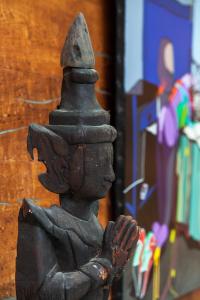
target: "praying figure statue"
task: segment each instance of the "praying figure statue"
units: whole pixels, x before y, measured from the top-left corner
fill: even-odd
[[[60,105],[49,116],[49,125],[30,124],[27,141],[29,153],[33,159],[33,148],[38,150],[38,160],[44,163],[47,172],[39,175],[39,180],[46,189],[59,195],[60,205],[54,205],[48,208],[39,207],[30,199],[25,199],[19,212],[19,222],[16,267],[16,288],[17,300],[103,300],[108,299],[110,287],[114,278],[120,276],[125,265],[132,255],[138,239],[138,226],[131,216],[120,216],[115,222],[110,221],[104,231],[97,219],[98,207],[98,199],[104,197],[110,188],[115,178],[113,170],[113,148],[112,144],[116,137],[116,130],[109,125],[110,121],[109,113],[101,108],[95,96],[94,85],[98,78],[98,74],[94,67],[95,61],[87,26],[83,15],[79,14],[72,25],[65,43],[61,56],[61,65],[63,69],[63,78]]]

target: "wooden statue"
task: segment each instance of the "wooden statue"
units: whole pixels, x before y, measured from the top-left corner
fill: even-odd
[[[112,166],[113,162],[113,152],[112,143],[116,137],[116,130],[109,123],[109,113],[102,109],[95,96],[94,85],[98,78],[98,73],[93,69],[95,61],[88,31],[83,15],[79,13],[70,30],[61,55],[61,64],[63,68],[63,78],[61,94],[61,102],[58,108],[50,113],[49,125],[45,126],[33,124],[29,126],[28,141],[28,151],[33,158],[33,148],[38,150],[38,159],[46,165],[46,173],[39,175],[39,179],[43,186],[52,192],[59,194],[60,200],[60,206],[55,205],[49,208],[42,208],[38,206],[30,199],[25,199],[19,213],[19,227],[16,266],[16,291],[18,300],[76,300],[80,299],[95,300],[108,299],[108,288],[115,277],[120,275],[124,266],[132,254],[138,238],[138,228],[136,222],[130,216],[120,216],[115,223],[109,222],[104,232],[97,219],[98,205],[98,199],[104,197],[115,178]]]

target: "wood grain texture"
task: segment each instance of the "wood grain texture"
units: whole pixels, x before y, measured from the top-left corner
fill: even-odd
[[[39,205],[47,206],[58,202],[57,196],[45,190],[40,184],[37,177],[44,167],[36,161],[32,162],[29,157],[26,148],[26,138],[28,125],[32,122],[44,124],[48,123],[48,113],[56,107],[59,102],[62,73],[60,66],[60,53],[68,30],[76,14],[81,11],[85,16],[90,33],[96,60],[96,68],[100,76],[96,86],[97,97],[104,108],[110,109],[113,101],[113,89],[114,61],[113,57],[114,49],[114,34],[113,1],[99,0],[51,0],[47,1],[13,0],[0,0],[0,36],[1,40],[0,49],[0,169],[0,251],[0,299],[15,295],[14,281],[17,229],[17,216],[21,201],[24,197],[36,199]],[[100,221],[105,226],[110,213],[109,196],[100,203]]]
[[[14,290],[15,264],[16,249],[17,227],[17,221],[16,223],[18,213],[19,205],[15,204],[16,205],[5,204],[1,203],[0,208],[0,242],[1,240],[0,255],[1,258],[0,263],[0,273],[2,278],[0,288],[0,299],[5,298],[13,294],[14,294]]]
[[[19,3],[17,0],[13,1],[2,0],[0,4],[0,34],[1,38],[0,57],[0,120],[0,129],[4,129],[26,125],[31,121],[42,122],[48,118],[48,111],[57,105],[56,99],[60,96],[61,73],[60,62],[60,51],[62,48],[66,34],[73,19],[77,12],[81,10],[85,15],[90,31],[96,57],[96,67],[100,75],[100,79],[97,83],[97,88],[99,92],[109,90],[112,80],[111,72],[109,72],[113,65],[111,41],[107,44],[106,39],[107,33],[104,13],[106,1],[77,1],[73,0],[67,1],[30,1],[23,0]],[[48,100],[52,104],[50,109]]]

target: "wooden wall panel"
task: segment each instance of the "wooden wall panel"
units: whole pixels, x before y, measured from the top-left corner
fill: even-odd
[[[15,277],[14,268],[14,263],[16,252],[16,248],[17,226],[16,221],[18,216],[19,204],[11,204],[3,203],[0,207],[0,242],[1,240],[0,255],[1,260],[0,265],[0,274],[1,278],[0,291],[0,299],[4,297],[6,298],[9,296],[14,294],[14,281]]]
[[[17,231],[17,215],[23,197],[30,197],[36,200],[39,205],[47,206],[58,202],[57,196],[45,190],[37,180],[37,176],[44,168],[40,163],[31,161],[26,150],[26,139],[28,125],[32,122],[44,124],[48,122],[48,113],[55,108],[59,101],[62,71],[59,65],[61,49],[68,29],[76,14],[81,11],[85,15],[89,28],[96,58],[96,68],[100,75],[100,79],[96,86],[97,97],[104,108],[110,109],[113,101],[113,79],[114,61],[113,57],[114,49],[114,34],[113,1],[99,0],[42,0],[38,1],[22,0],[0,0],[0,131],[0,279],[0,299],[14,295],[14,278]],[[109,216],[110,211],[109,196],[106,201],[102,199],[100,209],[100,220],[104,226]]]

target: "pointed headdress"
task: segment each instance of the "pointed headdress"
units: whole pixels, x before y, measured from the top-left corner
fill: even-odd
[[[49,114],[49,124],[48,128],[60,135],[71,144],[109,142],[113,142],[116,136],[116,132],[114,128],[109,125],[110,121],[110,114],[102,108],[96,99],[94,85],[98,78],[98,73],[94,68],[95,60],[93,51],[87,26],[84,16],[80,13],[76,18],[70,29],[61,54],[61,65],[63,68],[63,80],[61,94],[61,101],[59,107]]]

